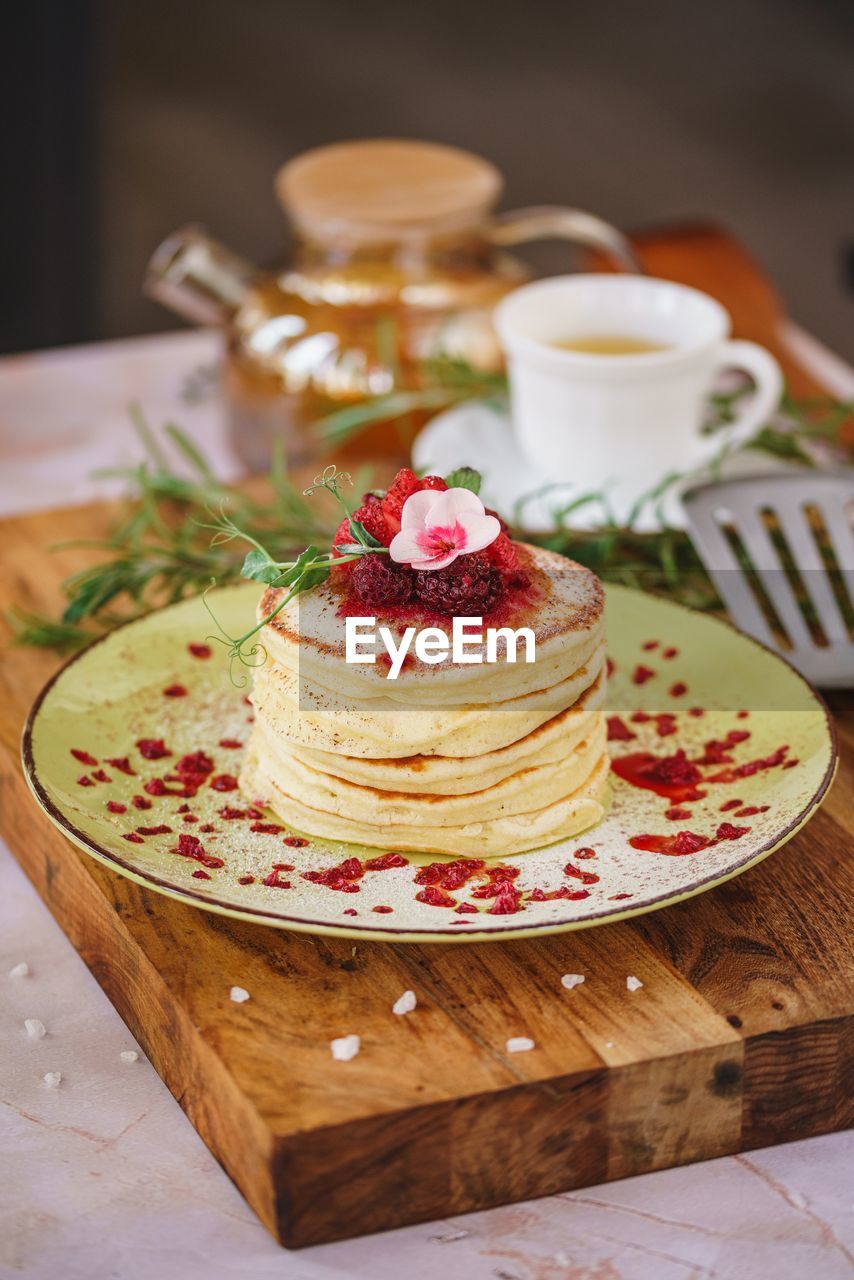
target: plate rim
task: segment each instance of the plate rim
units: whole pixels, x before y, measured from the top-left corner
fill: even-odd
[[[74,845],[117,874],[166,897],[234,920],[320,936],[330,936],[362,941],[438,944],[475,943],[549,936],[623,921],[684,902],[744,873],[782,847],[805,826],[824,801],[839,767],[838,737],[833,716],[824,697],[791,662],[771,648],[735,627],[728,619],[705,614],[713,624],[722,625],[788,668],[805,687],[823,714],[830,750],[828,765],[812,797],[783,829],[743,862],[722,874],[713,873],[684,891],[665,894],[647,902],[615,911],[606,909],[584,918],[535,924],[503,924],[476,931],[432,928],[428,930],[331,924],[257,909],[236,907],[192,889],[179,889],[156,875],[139,873],[119,856],[76,827],[48,795],[40,779],[33,752],[33,732],[41,709],[54,686],[74,664],[121,631],[198,600],[198,596],[189,596],[124,622],[99,636],[63,662],[38,693],[27,716],[21,735],[21,756],[25,781],[40,808],[59,831]],[[682,603],[615,583],[603,583],[606,594],[611,590],[663,604],[691,614],[699,614]],[[247,590],[249,583],[230,583],[219,589],[225,591]]]

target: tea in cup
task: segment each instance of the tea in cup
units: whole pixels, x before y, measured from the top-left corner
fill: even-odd
[[[744,444],[777,410],[783,390],[782,372],[772,355],[754,342],[730,340],[731,322],[727,311],[711,297],[690,287],[650,277],[588,274],[547,279],[521,287],[502,300],[494,314],[497,331],[508,358],[513,428],[520,449],[546,479],[570,482],[578,493],[605,491],[617,519],[625,520],[638,501],[655,490],[668,475],[695,472],[712,463],[724,450]],[[749,401],[737,407],[735,421],[709,435],[702,432],[709,393],[719,375],[726,369],[743,370],[754,380],[756,391]]]

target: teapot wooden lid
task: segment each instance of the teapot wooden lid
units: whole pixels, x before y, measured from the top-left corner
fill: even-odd
[[[376,139],[339,143],[309,151],[282,166],[275,179],[276,193],[290,218],[310,236],[356,242],[421,235],[477,224],[497,200],[503,185],[501,176],[492,164],[473,154],[450,146],[410,140]]]

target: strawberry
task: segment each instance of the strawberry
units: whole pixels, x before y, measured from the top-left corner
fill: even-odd
[[[387,526],[392,536],[400,531],[400,521],[402,508],[408,497],[422,488],[421,482],[409,468],[403,468],[398,473],[390,488],[381,502],[382,511]]]
[[[485,552],[492,564],[504,574],[516,573],[519,567],[518,557],[515,546],[507,533],[502,531],[494,541],[486,548]]]
[[[436,475],[428,475],[421,480],[420,488],[430,490],[443,491],[447,490],[448,486],[446,482],[443,478]]]
[[[345,517],[341,522],[338,527],[333,538],[331,555],[335,558],[340,557],[342,553],[337,550],[338,546],[351,543],[353,538],[349,528],[349,518]]]
[[[363,505],[354,512],[354,518],[358,520],[365,526],[366,530],[384,546],[389,546],[393,535],[389,531],[383,511],[381,500],[373,495],[367,495]]]

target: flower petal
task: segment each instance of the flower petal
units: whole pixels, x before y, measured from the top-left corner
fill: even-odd
[[[413,560],[423,558],[424,551],[418,540],[419,533],[423,536],[423,530],[419,528],[409,528],[396,534],[392,540],[389,550],[390,558],[400,564],[411,564]]]
[[[464,550],[466,554],[482,550],[496,540],[501,531],[501,525],[496,517],[489,515],[477,515],[467,512],[463,512],[458,517],[458,522],[465,532],[466,538]]]
[[[435,500],[425,513],[425,523],[428,528],[436,525],[453,527],[462,513],[484,516],[485,512],[483,504],[477,495],[467,489],[460,487],[449,489],[443,492],[435,491],[424,491],[433,493]]]
[[[457,549],[451,549],[444,554],[437,558],[414,561],[410,561],[410,567],[414,570],[435,570],[443,568],[450,564],[461,554]]]
[[[437,491],[429,490],[423,490],[410,495],[406,500],[401,511],[401,529],[416,527],[423,528],[425,524],[425,518],[437,501]]]

